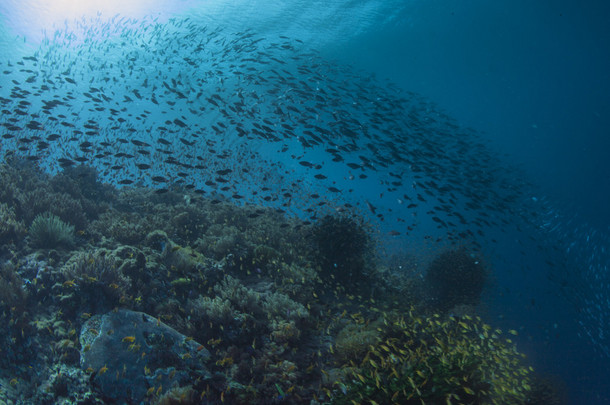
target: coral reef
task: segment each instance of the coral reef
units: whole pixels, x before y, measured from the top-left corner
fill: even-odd
[[[6,327],[0,334],[3,349],[0,400],[66,404],[69,398],[86,403],[103,403],[117,380],[127,384],[123,369],[139,381],[137,398],[158,404],[220,403],[247,404],[378,403],[408,403],[421,400],[432,403],[526,403],[531,372],[513,344],[473,315],[487,271],[466,251],[450,251],[432,262],[425,279],[412,259],[399,258],[384,265],[378,264],[370,229],[356,215],[325,216],[313,225],[268,208],[236,205],[219,198],[209,199],[178,187],[161,194],[142,188],[115,189],[98,183],[95,171],[82,166],[72,167],[52,177],[21,161],[0,166],[0,280],[0,316]],[[422,290],[438,290],[436,311],[453,308],[453,317],[432,314]],[[188,364],[205,352],[207,369],[192,369]],[[113,344],[120,356],[111,357],[95,341]],[[155,363],[153,350],[167,355]],[[165,343],[152,339],[163,334]],[[32,222],[28,234],[23,227]],[[109,322],[119,316],[123,321]]]

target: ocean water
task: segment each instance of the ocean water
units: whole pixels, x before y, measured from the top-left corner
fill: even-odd
[[[221,195],[241,206],[250,203],[273,207],[312,222],[318,218],[312,206],[324,213],[355,207],[375,226],[381,259],[410,254],[425,266],[442,247],[468,245],[482,254],[493,271],[477,311],[492,326],[520,332],[513,339],[537,372],[554,379],[566,390],[569,404],[610,404],[610,281],[609,140],[610,116],[610,5],[592,1],[585,7],[576,2],[473,1],[211,1],[103,2],[93,5],[10,0],[0,3],[0,45],[2,68],[0,95],[7,100],[4,109],[28,111],[14,123],[3,112],[3,135],[15,133],[7,125],[15,124],[31,136],[41,131],[59,133],[61,142],[40,147],[3,136],[2,152],[27,156],[52,174],[83,161],[99,170],[103,181],[118,186],[139,185],[163,190],[171,181],[208,194]],[[185,165],[163,162],[164,155],[138,155],[138,142],[160,145]],[[50,90],[36,96],[44,76]],[[104,153],[118,150],[133,157],[114,157]],[[50,98],[64,102],[47,111]],[[192,166],[205,163],[205,171]],[[20,99],[32,104],[18,106]]]

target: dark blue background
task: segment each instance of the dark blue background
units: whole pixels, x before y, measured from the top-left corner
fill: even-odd
[[[610,167],[607,163],[610,149],[610,3],[602,1],[501,1],[467,0],[459,1],[433,0],[417,2],[389,22],[353,39],[351,46],[333,50],[346,60],[378,73],[378,77],[388,77],[406,89],[425,95],[461,122],[483,132],[495,148],[508,154],[511,161],[525,168],[532,179],[538,182],[548,194],[575,205],[590,221],[600,227],[607,227],[610,223],[608,204],[610,177]]]
[[[506,162],[523,168],[528,181],[533,181],[540,192],[536,197],[547,196],[568,220],[574,214],[592,230],[600,230],[607,235],[610,217],[610,1],[538,1],[434,0],[417,2],[405,8],[398,17],[353,39],[350,46],[333,49],[334,55],[377,74],[379,78],[388,77],[403,88],[428,97],[461,123],[480,131],[492,148],[504,154]],[[524,326],[529,337],[518,340],[521,347],[540,370],[564,379],[572,403],[590,404],[610,403],[610,375],[607,358],[595,352],[586,340],[578,337],[581,308],[572,306],[556,284],[547,280],[542,270],[544,263],[529,263],[531,273],[523,275],[509,263],[494,269],[502,280],[502,287],[520,290],[511,297],[495,298],[490,302],[512,322]],[[598,259],[603,263],[609,263],[606,257]],[[566,238],[575,236],[567,231]]]

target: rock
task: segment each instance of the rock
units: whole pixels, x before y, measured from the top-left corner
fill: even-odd
[[[120,310],[101,315],[92,316],[82,327],[80,336],[81,350],[81,368],[92,374],[91,382],[107,399],[123,403],[142,403],[153,395],[160,395],[172,388],[193,384],[196,380],[203,381],[210,379],[211,375],[205,366],[210,356],[209,352],[201,345],[154,318],[144,313],[125,310]]]

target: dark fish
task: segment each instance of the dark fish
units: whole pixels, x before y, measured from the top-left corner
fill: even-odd
[[[176,118],[173,122],[180,127],[184,128],[187,127],[187,124],[182,121],[181,120]]]

